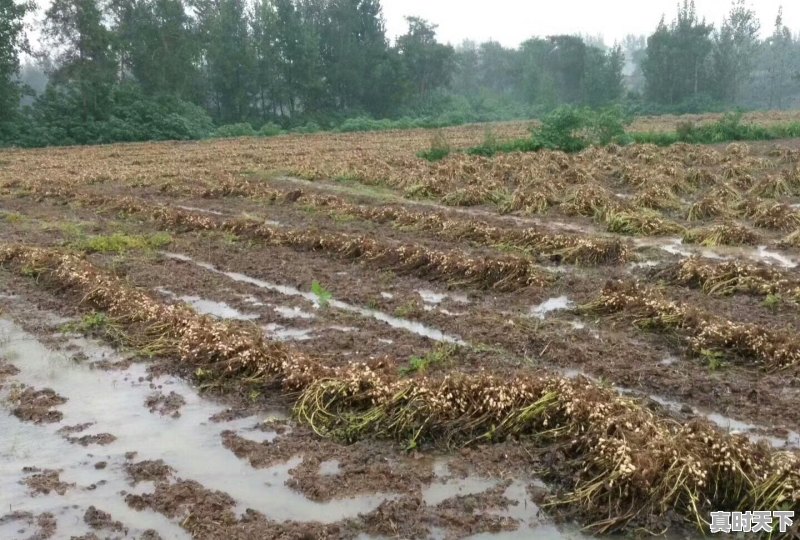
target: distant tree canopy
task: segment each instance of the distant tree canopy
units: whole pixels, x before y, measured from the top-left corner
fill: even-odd
[[[735,0],[718,29],[698,17],[693,2],[684,0],[672,21],[662,20],[650,36],[628,36],[622,44],[607,48],[601,38],[572,35],[533,37],[514,49],[495,42],[466,42],[456,47],[438,41],[436,25],[418,17],[407,17],[408,29],[393,42],[388,38],[379,0],[52,0],[39,32],[50,53],[37,55],[41,64],[20,66],[20,54],[28,48],[22,20],[33,6],[25,0],[0,0],[0,144],[41,145],[251,134],[274,134],[284,130],[313,131],[321,128],[368,129],[385,126],[428,126],[540,116],[562,105],[601,107],[619,103],[634,112],[675,112],[732,107],[785,107],[797,104],[800,91],[800,41],[787,29],[779,12],[770,38],[759,40],[760,22],[742,0]],[[375,118],[392,119],[391,123],[375,122]]]
[[[800,40],[794,39],[778,13],[774,34],[764,42],[759,40],[760,23],[753,11],[746,7],[744,0],[733,0],[731,9],[718,30],[697,16],[694,1],[685,0],[678,8],[677,16],[669,25],[662,19],[656,30],[647,40],[646,48],[641,54],[640,65],[645,78],[645,99],[653,104],[675,106],[692,103],[715,103],[720,106],[783,107],[791,95],[796,100],[800,91],[798,76],[800,72]]]
[[[23,31],[23,19],[25,15],[33,6],[29,3],[20,3],[13,0],[0,0],[0,124],[10,121],[16,116],[19,101],[22,94],[22,87],[16,80],[20,70],[19,52],[28,48]]]

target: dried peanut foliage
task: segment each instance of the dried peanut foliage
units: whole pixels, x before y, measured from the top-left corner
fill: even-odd
[[[129,343],[154,353],[176,355],[187,368],[203,367],[220,379],[236,379],[248,385],[276,384],[290,395],[297,395],[295,414],[319,433],[349,441],[366,436],[394,438],[412,445],[427,439],[450,445],[518,438],[533,451],[554,451],[555,465],[545,474],[564,489],[551,503],[572,510],[598,532],[612,531],[630,522],[645,522],[652,516],[676,515],[701,526],[710,509],[776,508],[800,502],[800,465],[797,454],[754,444],[743,437],[724,435],[705,422],[680,423],[660,415],[589,381],[521,373],[513,385],[491,374],[426,376],[410,379],[360,363],[332,368],[245,328],[200,316],[186,306],[163,304],[73,255],[22,246],[1,247],[0,262],[82,298],[84,305],[107,312]]]
[[[603,283],[609,274],[630,276],[621,282],[585,287],[595,299],[579,312],[614,323],[619,319],[637,336],[654,337],[635,328],[677,336],[678,349],[698,357],[724,355],[747,373],[795,377],[800,365],[800,342],[795,329],[774,324],[768,309],[763,318],[739,320],[733,309],[723,315],[685,298],[723,301],[770,297],[800,302],[800,284],[795,271],[755,262],[661,255],[654,269],[639,270],[628,262],[645,263],[629,235],[679,238],[697,253],[707,250],[782,249],[795,258],[800,245],[800,151],[777,145],[765,154],[743,144],[714,147],[679,145],[667,148],[643,145],[594,149],[571,155],[555,152],[503,154],[488,158],[455,153],[433,164],[415,156],[430,145],[431,131],[309,136],[3,152],[0,161],[0,197],[48,206],[66,204],[73,212],[117,223],[155,227],[178,236],[214,231],[251,241],[252,249],[314,253],[331,260],[350,261],[427,280],[489,291],[487,295],[567,294],[589,274]],[[549,468],[541,473],[556,488],[551,504],[599,532],[645,528],[679,519],[705,530],[709,510],[800,508],[800,465],[797,451],[781,451],[727,434],[699,419],[679,422],[663,410],[655,411],[596,382],[545,375],[530,367],[464,374],[452,369],[406,377],[382,362],[329,365],[314,355],[265,338],[259,328],[202,317],[186,305],[165,304],[72,252],[8,243],[0,248],[0,264],[109,317],[109,333],[142,353],[178,359],[186,373],[202,373],[216,384],[282,392],[294,405],[295,417],[321,435],[348,442],[371,437],[389,438],[410,449],[429,443],[447,447],[516,440]],[[280,227],[250,215],[216,215],[177,207],[189,199],[280,206],[281,211],[308,211],[355,221],[354,233],[331,219]],[[479,145],[485,136],[484,125],[442,130],[454,150]],[[512,122],[491,127],[499,140],[526,136],[527,125]],[[641,119],[648,129],[674,129],[674,120]],[[380,233],[393,226],[400,241]],[[531,323],[525,326],[535,338],[542,329]],[[753,116],[768,123],[774,114]],[[694,121],[715,121],[711,114]]]

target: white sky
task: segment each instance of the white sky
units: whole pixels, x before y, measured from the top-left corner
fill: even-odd
[[[419,16],[438,25],[437,34],[439,41],[457,45],[466,39],[482,42],[492,39],[510,47],[515,47],[530,37],[563,34],[578,34],[603,37],[607,45],[612,45],[629,34],[650,35],[664,14],[668,22],[674,18],[679,0],[382,0],[388,35],[392,40],[407,30],[406,16]],[[784,5],[784,22],[795,34],[800,28],[800,0],[747,0],[747,4],[755,10],[761,22],[761,35],[765,36],[771,34],[779,6]],[[731,0],[695,0],[698,15],[718,27],[731,5]],[[27,21],[41,20],[50,0],[37,0],[38,10]],[[28,33],[34,45],[39,45],[37,28]]]
[[[629,34],[650,35],[664,13],[668,22],[674,18],[679,0],[382,0],[388,35],[392,39],[406,31],[407,27],[404,17],[410,15],[419,16],[439,25],[438,40],[456,45],[469,38],[479,42],[492,39],[506,46],[516,46],[530,37],[564,34],[602,35],[609,46]],[[770,35],[780,4],[784,9],[784,23],[795,32],[800,28],[800,2],[796,0],[748,0],[748,5],[755,10],[761,22],[762,35]],[[698,14],[718,26],[731,6],[731,0],[695,0]]]

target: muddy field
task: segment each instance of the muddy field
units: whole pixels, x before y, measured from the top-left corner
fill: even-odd
[[[797,141],[705,147],[611,147],[570,155],[550,152],[474,157],[456,153],[436,164],[415,157],[430,143],[431,132],[415,131],[0,152],[0,538],[593,538],[612,533],[630,537],[702,537],[712,510],[800,510],[800,150]],[[444,130],[455,149],[481,143],[485,126]],[[525,134],[524,124],[504,124],[492,128],[500,139]]]

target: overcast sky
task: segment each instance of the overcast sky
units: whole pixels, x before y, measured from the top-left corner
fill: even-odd
[[[629,34],[650,35],[664,13],[668,22],[674,18],[679,0],[382,0],[388,35],[392,40],[407,30],[406,16],[419,16],[438,25],[438,40],[456,45],[468,38],[480,42],[492,39],[510,47],[515,47],[530,37],[563,34],[579,34],[603,37],[607,45],[612,45]],[[795,34],[800,28],[800,0],[747,0],[749,6],[754,8],[761,22],[761,36],[769,35],[772,31],[779,6],[784,6],[784,22]],[[718,26],[731,7],[731,0],[695,0],[698,14]],[[43,18],[44,10],[50,5],[50,0],[38,0],[38,11],[27,19],[29,23]],[[39,31],[36,27],[29,34],[33,43],[39,46]]]
[[[439,40],[456,45],[467,39],[482,41],[493,39],[507,46],[516,46],[530,37],[576,33],[603,36],[608,46],[630,34],[650,34],[664,13],[668,21],[675,17],[677,0],[382,0],[389,38],[393,38],[405,32],[406,28],[405,16],[416,15],[437,24]],[[763,35],[770,35],[780,5],[784,5],[784,23],[795,32],[800,28],[800,2],[796,0],[750,0],[747,4],[753,7],[761,21]],[[697,13],[717,26],[731,6],[731,0],[696,0]]]

